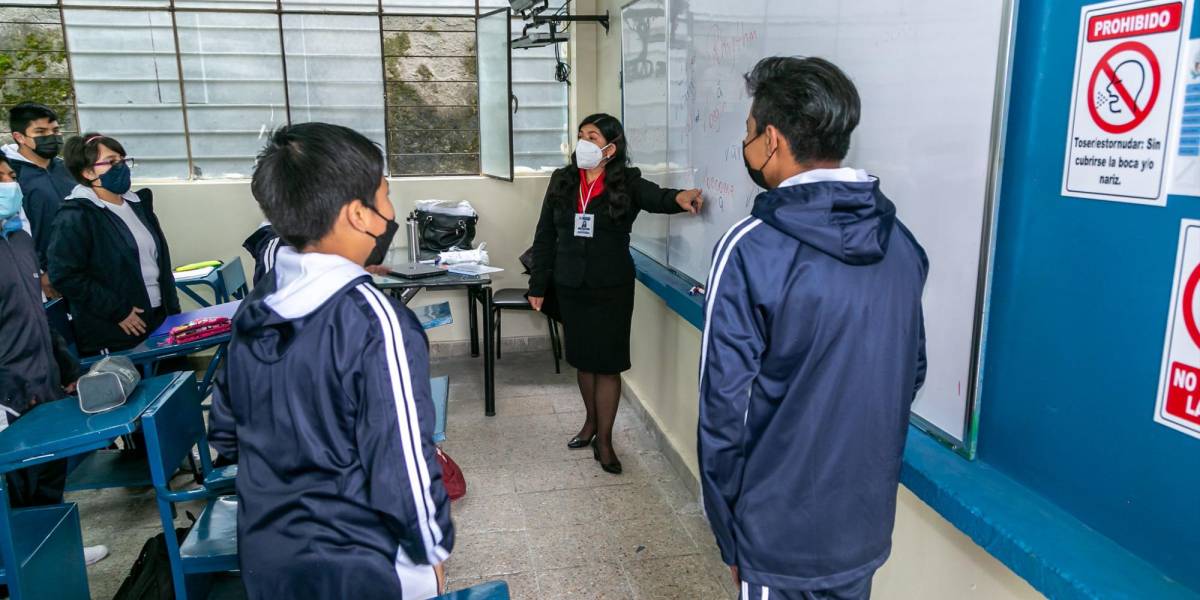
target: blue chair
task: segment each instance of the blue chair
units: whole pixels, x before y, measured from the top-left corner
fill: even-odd
[[[64,599],[86,600],[90,597],[82,548],[81,529],[78,510],[74,502],[40,507],[14,510],[10,521],[0,520],[0,543],[6,547],[9,555],[18,556],[19,566],[0,565],[0,583],[7,585],[11,600],[37,600]]]
[[[240,257],[235,257],[214,270],[205,278],[176,282],[177,289],[203,307],[226,303],[236,299],[244,299],[248,292],[248,285]],[[214,302],[210,302],[191,289],[194,286],[207,286],[212,290]]]
[[[507,584],[503,581],[491,581],[469,588],[437,596],[432,600],[509,600],[510,596]]]
[[[430,378],[432,399],[435,409],[435,429],[433,437],[433,443],[440,443],[445,441],[446,418],[448,406],[449,380],[447,376]]]
[[[79,356],[68,306],[65,297],[49,301],[43,306],[51,331],[60,334],[68,344],[68,348],[75,357]]]
[[[176,393],[166,396],[148,408],[142,417],[152,482],[155,489],[170,562],[176,597],[180,600],[209,597],[214,590],[212,574],[232,572],[239,569],[237,549],[237,497],[229,494],[237,472],[235,464],[220,470],[213,469],[209,455],[208,439],[197,389],[193,386],[181,386]],[[199,488],[175,491],[170,488],[170,479],[182,461],[190,455],[193,447],[198,447],[204,486]],[[175,539],[174,504],[203,499],[206,503],[197,520],[181,544]],[[234,584],[229,592],[237,595],[239,586]]]

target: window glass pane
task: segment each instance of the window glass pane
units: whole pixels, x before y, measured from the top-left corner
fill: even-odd
[[[448,14],[474,17],[476,13],[475,0],[382,0],[383,10],[388,14]]]
[[[71,54],[81,125],[85,131],[97,131],[119,139],[130,155],[137,158],[136,176],[158,178],[187,178],[187,153],[174,40],[169,12],[65,10],[66,27]]]
[[[275,10],[277,7],[275,0],[175,0],[176,9],[239,10],[244,9]]]
[[[389,154],[389,169],[392,175],[479,174],[479,155],[478,86],[476,80],[474,17],[383,17],[383,46],[387,109],[387,146]]]
[[[283,16],[284,37],[291,119],[293,123],[319,121],[343,125],[359,131],[384,148],[386,140],[384,121],[384,90],[381,64],[379,18],[370,16],[320,15],[301,15],[287,14]]]
[[[479,18],[477,26],[479,51],[478,70],[480,117],[481,169],[482,174],[511,180],[513,174],[510,87],[509,43],[510,25],[507,9]]]
[[[255,157],[272,129],[287,123],[287,118],[277,15],[272,14],[182,13],[177,16],[194,178],[246,177],[251,173]]]
[[[378,0],[282,0],[283,11],[298,10],[324,12],[366,12],[377,13],[379,9]]]
[[[553,45],[540,48],[512,49],[512,88],[518,102],[518,110],[513,117],[514,159],[517,172],[532,172],[553,170],[566,164],[568,152],[568,109],[567,86],[555,79],[555,67],[557,62]],[[514,18],[512,25],[512,37],[519,36],[524,25],[523,21]]]
[[[157,8],[169,8],[170,4],[170,0],[64,0],[64,5],[72,8],[83,7],[108,8],[115,7],[127,7],[148,9]]]
[[[28,100],[48,105],[58,113],[62,130],[67,135],[78,131],[74,108],[73,93],[60,16],[58,9],[0,7],[0,112],[0,130],[6,143],[10,138],[7,131],[7,111],[14,105]]]

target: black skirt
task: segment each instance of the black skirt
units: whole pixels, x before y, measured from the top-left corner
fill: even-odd
[[[631,368],[630,351],[630,336],[634,294],[634,283],[625,286],[602,288],[578,288],[556,285],[564,332],[567,362],[578,370],[592,373],[613,374],[624,372]]]

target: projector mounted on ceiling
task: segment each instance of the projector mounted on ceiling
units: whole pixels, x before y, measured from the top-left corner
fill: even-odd
[[[511,41],[511,47],[514,49],[529,49],[543,47],[553,44],[569,42],[569,33],[557,31],[551,27],[551,31],[527,31],[520,37]]]
[[[558,26],[565,23],[586,22],[599,23],[608,33],[609,27],[609,18],[607,10],[604,15],[572,15],[553,13],[546,13],[549,9],[549,0],[509,0],[512,11],[526,21],[522,36],[511,41],[511,47],[515,49],[536,48],[568,41],[569,37],[566,32],[558,31]],[[548,24],[550,32],[530,30]]]

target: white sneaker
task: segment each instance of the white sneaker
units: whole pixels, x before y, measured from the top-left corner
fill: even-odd
[[[91,566],[101,561],[109,555],[109,549],[103,545],[84,547],[84,556],[86,565]]]

